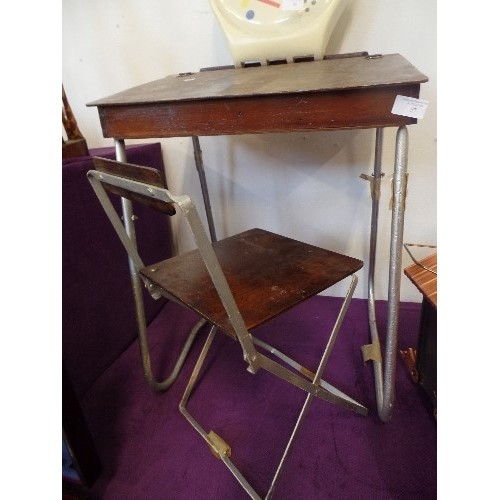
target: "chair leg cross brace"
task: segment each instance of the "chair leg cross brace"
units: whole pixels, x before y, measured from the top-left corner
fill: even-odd
[[[323,353],[319,366],[315,374],[310,372],[295,361],[262,341],[254,338],[254,343],[267,350],[300,372],[313,379],[311,381],[281,365],[262,354],[258,352],[258,365],[286,381],[304,390],[308,393],[278,466],[268,491],[264,498],[267,500],[271,499],[284,466],[285,461],[292,446],[299,428],[305,418],[314,396],[318,397],[332,403],[336,403],[357,413],[364,415],[368,413],[368,409],[326,382],[321,378],[337,335],[351,299],[358,279],[353,274],[351,285],[344,300],[342,307]],[[211,431],[208,434],[187,410],[186,405],[198,378],[202,367],[217,330],[216,326],[212,325],[209,334],[200,354],[179,406],[180,411],[203,438],[215,456],[222,460],[251,498],[256,500],[261,498],[230,459],[231,449],[224,440]]]

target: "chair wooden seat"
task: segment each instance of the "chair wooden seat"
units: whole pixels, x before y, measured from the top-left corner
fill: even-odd
[[[362,261],[260,229],[252,229],[213,244],[214,249],[247,329],[252,330],[302,301],[322,291],[358,271],[363,265]],[[195,250],[144,268],[140,271],[143,276],[185,305],[194,310],[228,334],[236,338],[234,330],[199,252]]]

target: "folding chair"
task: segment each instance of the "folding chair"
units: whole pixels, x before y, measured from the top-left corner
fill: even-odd
[[[154,295],[167,297],[196,312],[208,321],[211,327],[179,406],[181,412],[204,439],[214,454],[224,462],[248,494],[254,499],[261,498],[230,459],[231,450],[222,438],[212,431],[206,432],[187,410],[187,404],[217,330],[221,331],[240,343],[248,371],[254,374],[262,368],[308,393],[265,498],[271,498],[297,432],[315,396],[332,403],[336,403],[361,415],[367,415],[367,408],[323,380],[322,376],[357,283],[355,274],[363,265],[362,261],[304,243],[260,229],[252,229],[213,243],[209,240],[195,206],[189,196],[174,196],[166,188],[157,171],[151,168],[94,157],[94,169],[88,172],[89,179],[109,218],[148,290]],[[347,277],[351,278],[350,285],[323,352],[317,370],[313,372],[270,345],[256,338],[251,332],[259,326]],[[140,202],[168,214],[172,212],[172,206],[176,206],[184,217],[192,233],[197,249],[148,266],[144,265],[109,198],[107,192]]]

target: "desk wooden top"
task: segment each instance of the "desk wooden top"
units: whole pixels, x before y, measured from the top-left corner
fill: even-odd
[[[392,127],[416,123],[417,119],[391,114],[396,95],[419,98],[420,84],[429,79],[398,54],[376,56],[351,55],[316,61],[244,68],[232,68],[173,75],[129,89],[89,104],[97,107],[104,137],[119,139],[138,139],[168,137],[311,131],[361,128]]]
[[[234,68],[173,75],[120,92],[109,97],[92,102],[88,106],[100,106],[181,101],[190,100],[300,93],[342,90],[427,82],[428,78],[414,67],[398,53],[380,56],[360,56],[298,63],[244,68]]]
[[[413,264],[405,269],[404,272],[407,276],[425,297],[428,300],[437,308],[437,275],[430,272],[416,264]],[[419,261],[421,264],[437,273],[437,252]]]

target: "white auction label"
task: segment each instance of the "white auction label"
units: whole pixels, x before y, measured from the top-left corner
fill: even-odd
[[[412,118],[421,119],[423,118],[428,105],[428,101],[416,98],[409,97],[405,96],[397,95],[391,113],[397,115],[404,116]]]
[[[281,9],[287,11],[295,11],[304,10],[304,0],[283,0],[281,4]]]

